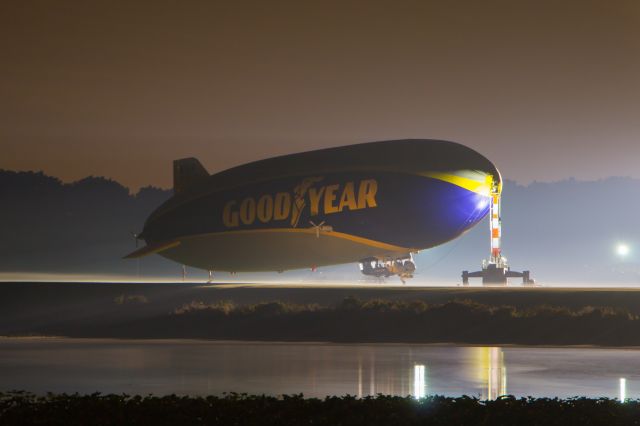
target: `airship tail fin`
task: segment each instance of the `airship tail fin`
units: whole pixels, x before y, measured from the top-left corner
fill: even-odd
[[[185,158],[183,159],[174,160],[173,165],[174,189],[174,193],[178,194],[197,183],[203,180],[209,176],[208,172],[196,158]]]
[[[152,254],[160,253],[160,252],[179,246],[181,241],[175,240],[172,241],[155,244],[148,245],[137,250],[123,257],[125,259],[131,259],[140,258]]]

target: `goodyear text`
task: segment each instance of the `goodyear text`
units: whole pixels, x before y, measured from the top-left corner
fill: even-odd
[[[352,181],[341,184],[335,184],[316,187],[306,187],[304,192],[308,195],[308,203],[301,196],[299,186],[293,195],[288,192],[280,192],[273,194],[267,194],[257,197],[247,197],[241,200],[233,200],[226,203],[223,210],[223,224],[229,228],[253,224],[257,221],[264,223],[282,220],[290,220],[292,226],[296,227],[302,207],[308,205],[310,216],[334,214],[347,210],[358,210],[377,206],[376,197],[378,186],[376,179],[366,179],[359,181]]]

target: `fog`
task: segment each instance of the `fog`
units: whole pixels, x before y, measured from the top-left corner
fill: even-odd
[[[92,177],[68,184],[43,174],[0,171],[0,232],[4,238],[0,250],[0,280],[42,280],[131,282],[182,281],[182,266],[155,255],[136,260],[123,260],[122,256],[136,249],[132,233],[140,231],[147,216],[171,195],[171,191],[148,187],[134,194],[114,180]],[[640,209],[640,180],[629,178],[611,178],[597,181],[568,180],[551,183],[534,183],[524,186],[507,180],[503,194],[503,251],[513,270],[530,270],[538,283],[547,286],[633,286],[640,283],[640,229],[637,225],[637,213]],[[478,270],[489,249],[489,230],[486,219],[466,234],[444,245],[418,253],[415,257],[417,272],[409,285],[454,285],[459,283],[462,270]],[[227,273],[214,273],[215,282],[241,283],[368,284],[377,285],[378,281],[361,275],[355,263],[309,270],[286,271],[282,273],[243,273],[233,276]],[[187,281],[202,282],[207,280],[207,272],[187,267]],[[400,285],[400,281],[392,277],[383,282],[387,285]],[[629,250],[622,253],[616,248],[623,242]]]

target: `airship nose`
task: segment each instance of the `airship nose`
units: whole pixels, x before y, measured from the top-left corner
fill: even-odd
[[[432,147],[433,151],[425,150],[424,155],[418,160],[424,162],[423,175],[451,183],[474,193],[488,197],[491,193],[500,192],[502,185],[502,178],[496,166],[482,154],[469,147],[460,144],[449,142],[441,142],[435,145],[425,143],[425,147]]]

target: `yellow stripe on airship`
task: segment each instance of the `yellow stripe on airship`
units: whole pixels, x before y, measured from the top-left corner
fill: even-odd
[[[442,172],[423,172],[419,174],[422,176],[432,178],[450,183],[478,194],[489,197],[491,193],[491,188],[493,185],[493,176],[484,173],[471,171],[461,171],[459,172],[450,172],[446,173]],[[501,184],[498,190],[501,191]]]

